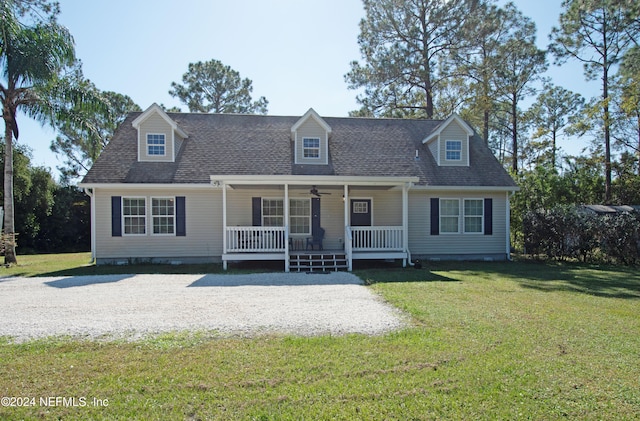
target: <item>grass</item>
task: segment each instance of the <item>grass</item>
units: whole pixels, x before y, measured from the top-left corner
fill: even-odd
[[[0,338],[0,395],[36,397],[36,407],[0,407],[1,419],[240,419],[257,420],[310,419],[637,419],[640,403],[638,360],[640,354],[640,274],[635,269],[581,265],[518,262],[514,263],[437,263],[420,270],[382,267],[355,271],[374,291],[412,316],[412,327],[383,336],[371,337],[361,335],[306,337],[264,335],[253,339],[221,337],[214,332],[173,332],[134,342],[83,341],[64,338],[52,338],[18,344]],[[84,406],[41,406],[38,398],[53,396],[86,398]],[[73,268],[56,268],[60,273]]]

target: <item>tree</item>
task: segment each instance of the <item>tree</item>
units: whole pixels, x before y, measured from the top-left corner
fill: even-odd
[[[41,167],[32,167],[31,162],[31,151],[24,145],[14,145],[13,159],[14,163],[14,196],[16,213],[15,220],[15,226],[20,236],[21,251],[33,251],[39,247],[39,236],[51,213],[53,202],[53,193],[56,187],[53,179],[48,169]],[[3,142],[0,146],[1,157],[5,158],[5,146]]]
[[[72,77],[73,83],[79,86],[96,98],[100,98],[106,102],[107,109],[89,108],[78,105],[68,115],[74,118],[60,119],[55,123],[60,134],[52,142],[50,147],[53,152],[64,157],[64,167],[58,167],[61,173],[63,182],[67,184],[85,174],[111,139],[116,129],[125,118],[129,112],[141,111],[140,107],[128,96],[113,92],[100,92],[93,83],[83,77],[81,70],[77,68]]]
[[[636,45],[628,51],[622,61],[619,71],[619,76],[613,90],[618,94],[617,109],[618,107],[618,118],[616,118],[617,132],[616,140],[634,151],[640,159],[640,46]],[[640,175],[640,166],[638,169],[638,175]]]
[[[464,78],[468,83],[465,90],[460,92],[461,96],[465,98],[466,106],[462,112],[469,121],[474,122],[481,128],[483,138],[489,145],[490,137],[490,130],[495,128],[495,114],[498,110],[496,103],[498,99],[495,82],[496,72],[500,62],[501,46],[514,38],[516,34],[527,22],[512,2],[501,8],[488,2],[480,1],[477,6],[475,13],[469,16],[467,23],[463,28],[462,48],[458,49],[453,57],[454,73]]]
[[[556,168],[558,163],[557,156],[558,149],[557,144],[558,137],[564,133],[564,129],[577,118],[578,118],[584,105],[584,100],[580,94],[576,94],[561,87],[555,86],[548,82],[546,82],[536,100],[526,113],[525,117],[533,129],[532,139],[542,139],[541,148],[549,151],[550,168]]]
[[[364,0],[365,18],[361,20],[358,41],[364,64],[354,60],[351,64],[351,69],[344,77],[350,89],[364,89],[364,95],[358,95],[357,100],[363,107],[356,115],[434,118],[438,113],[434,106],[438,92],[450,74],[442,71],[445,62],[460,45],[461,28],[467,17],[475,13],[474,6],[477,2],[469,0]]]
[[[190,112],[217,113],[245,113],[266,114],[268,103],[265,97],[260,97],[256,102],[252,101],[251,94],[253,90],[252,82],[249,78],[241,79],[239,73],[217,60],[205,62],[190,63],[187,72],[182,77],[182,84],[172,82],[169,94],[177,98],[188,107]]]
[[[609,90],[612,67],[617,65],[629,48],[636,42],[640,29],[637,24],[638,9],[627,2],[620,0],[563,0],[562,6],[564,11],[560,16],[560,26],[553,28],[551,36],[552,42],[550,46],[559,64],[570,58],[583,62],[586,80],[602,79],[601,107],[602,111],[604,146],[605,182],[605,202],[610,202],[612,197],[611,186],[611,125],[609,107]]]
[[[494,84],[499,99],[504,105],[503,110],[508,114],[510,123],[512,163],[512,170],[514,174],[518,174],[519,146],[519,119],[521,112],[518,105],[524,98],[534,93],[531,83],[537,79],[541,73],[547,70],[546,53],[536,47],[535,42],[536,27],[530,19],[523,17],[520,12],[513,12],[521,16],[517,19],[522,25],[517,29],[509,39],[498,47]]]
[[[16,117],[18,109],[22,109],[29,115],[41,121],[51,121],[55,104],[42,95],[44,91],[51,93],[57,91],[50,86],[45,90],[45,85],[50,85],[65,67],[72,65],[75,59],[73,40],[68,30],[55,22],[55,15],[49,15],[47,20],[38,18],[36,13],[29,21],[30,25],[23,24],[19,19],[24,7],[31,11],[28,6],[37,6],[36,2],[23,1],[19,2],[8,0],[0,3],[0,70],[2,74],[2,83],[0,83],[0,98],[5,126],[4,207],[4,229],[8,240],[5,245],[5,264],[17,263],[15,252],[15,239],[13,179],[13,139],[18,139],[19,133]]]

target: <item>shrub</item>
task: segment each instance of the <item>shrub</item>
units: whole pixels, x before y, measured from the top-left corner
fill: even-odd
[[[525,253],[533,255],[562,260],[573,258],[579,258],[586,262],[593,259],[597,251],[604,252],[604,256],[628,265],[635,264],[640,260],[640,216],[636,213],[625,213],[609,216],[600,216],[577,206],[557,206],[551,209],[530,211],[523,217],[523,225]]]

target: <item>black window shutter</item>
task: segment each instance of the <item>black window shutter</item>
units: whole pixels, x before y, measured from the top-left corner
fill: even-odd
[[[255,226],[261,226],[262,222],[261,207],[262,201],[261,197],[253,197],[252,200],[252,225]]]
[[[122,219],[121,196],[111,196],[111,210],[112,216],[111,220],[112,230],[112,236],[122,236]]]
[[[316,234],[321,226],[320,217],[320,198],[312,198],[311,201],[312,223],[312,235]]]
[[[487,235],[492,235],[492,199],[490,198],[485,198],[484,201],[484,234]]]
[[[431,232],[430,230],[431,235],[439,235],[439,198],[430,198],[430,212],[431,218],[430,217]]]
[[[177,196],[175,201],[176,205],[176,236],[186,236],[186,219],[185,196]]]

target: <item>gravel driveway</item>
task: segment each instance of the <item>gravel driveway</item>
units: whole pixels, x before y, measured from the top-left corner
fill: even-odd
[[[349,273],[338,272],[327,274],[279,273],[240,275],[117,275],[39,278],[0,278],[0,336],[11,336],[17,341],[56,335],[70,335],[76,337],[138,338],[145,335],[177,330],[198,330],[215,331],[221,334],[247,336],[266,333],[279,333],[303,335],[362,333],[367,334],[381,334],[404,326],[404,316],[361,284],[360,279]]]

